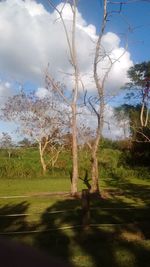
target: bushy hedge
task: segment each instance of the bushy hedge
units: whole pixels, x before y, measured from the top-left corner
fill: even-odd
[[[113,145],[113,141],[109,142],[103,142],[103,143],[99,150],[98,156],[99,170],[101,179],[109,180],[115,183],[123,179],[132,178],[150,179],[149,167],[141,166],[133,166],[131,163],[132,159],[132,155],[128,149],[120,148],[119,149],[120,143],[115,142],[115,145]],[[38,150],[37,148],[28,148],[24,149],[20,149],[12,151],[11,159],[9,158],[7,152],[3,150],[0,150],[0,178],[6,179],[7,178],[26,178],[24,179],[33,178],[39,178],[43,176],[41,167],[40,162]],[[67,178],[71,176],[72,164],[71,155],[69,151],[63,151],[59,158],[55,168],[51,169],[49,168],[46,174],[49,178],[54,177],[54,178],[61,177]],[[90,180],[91,174],[91,162],[90,153],[87,148],[84,148],[79,151],[79,177],[83,179],[87,176]]]

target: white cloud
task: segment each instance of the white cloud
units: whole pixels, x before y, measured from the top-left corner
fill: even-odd
[[[49,62],[50,70],[54,76],[58,80],[63,77],[64,82],[68,82],[68,76],[64,78],[63,72],[73,72],[69,60],[69,52],[67,46],[66,39],[62,25],[59,19],[57,21],[58,16],[57,12],[48,13],[42,5],[30,0],[7,0],[0,3],[0,72],[4,72],[9,76],[14,79],[22,82],[28,80],[39,82],[42,86],[44,72]],[[93,59],[95,43],[91,40],[97,40],[95,25],[88,25],[79,10],[77,13],[77,34],[76,39],[78,54],[78,60],[81,74],[85,83],[85,87],[88,89],[93,89],[94,83],[90,77],[92,77]],[[126,71],[132,64],[129,53],[126,53],[114,66],[109,77],[108,86],[112,86],[113,88],[121,86],[126,80]],[[120,39],[116,34],[109,32],[103,36],[102,42],[106,51],[116,58],[125,49],[120,46]],[[72,12],[69,4],[67,4],[63,10],[63,15],[70,33],[71,27]],[[60,10],[62,9],[63,5],[62,3],[56,7]],[[106,63],[102,62],[102,68],[106,67]]]
[[[106,105],[105,109],[105,115],[104,119],[105,121],[103,133],[104,136],[111,139],[123,139],[129,137],[129,122],[127,118],[122,119],[122,123],[119,123],[119,122],[114,115],[114,108],[109,105]]]
[[[118,48],[120,43],[120,38],[115,34],[111,32],[107,32],[103,37],[102,40],[102,44],[105,49],[105,51],[109,52],[113,51],[113,50]]]
[[[63,27],[59,19],[56,11],[48,13],[42,4],[38,4],[36,1],[26,0],[8,0],[0,2],[0,73],[4,73],[8,77],[13,80],[21,82],[29,81],[36,82],[40,86],[37,91],[36,95],[42,98],[47,95],[47,91],[44,87],[43,80],[44,72],[49,62],[49,70],[56,80],[61,80],[60,79],[70,87],[72,81],[68,79],[70,76],[63,74],[67,72],[72,74],[72,68],[69,59],[69,52]],[[86,89],[93,90],[95,87],[93,79],[93,61],[95,46],[95,41],[97,40],[96,29],[92,24],[88,25],[82,15],[78,10],[77,15],[76,44],[77,46],[77,55],[80,72]],[[127,80],[127,71],[132,64],[129,51],[125,53],[125,49],[120,44],[120,39],[116,34],[109,32],[103,36],[102,43],[104,51],[108,53],[113,60],[120,57],[124,53],[124,54],[114,65],[108,77],[106,85],[107,89],[112,92],[117,91]],[[72,14],[70,6],[67,3],[63,10],[63,14],[69,33],[71,33],[71,24]],[[0,98],[11,95],[11,85],[0,81]],[[106,66],[108,63],[108,59],[106,59],[101,62],[99,72],[103,75],[106,70]],[[115,124],[111,118],[112,126],[117,136],[122,130],[116,130]],[[63,5],[62,3],[56,7],[60,10],[62,9]],[[107,114],[111,115],[112,110],[109,107]]]
[[[129,137],[129,122],[127,118],[122,119],[121,124],[114,115],[114,108],[107,104],[105,107],[104,118],[105,124],[104,122],[103,135],[104,137],[112,139],[123,139]],[[97,126],[97,118],[95,114],[91,113],[87,107],[83,107],[85,108],[80,108],[79,111],[80,114],[78,118],[78,124],[79,129],[82,128],[82,124],[84,124],[85,127],[89,127],[91,129],[95,131]]]
[[[73,17],[72,8],[71,10],[71,5],[69,4],[64,5],[64,3],[60,3],[57,7],[57,8],[61,13],[62,11],[62,15],[65,20],[72,21]],[[77,24],[81,25],[85,25],[87,24],[85,20],[83,18],[81,13],[77,10],[76,15],[76,20]],[[54,11],[54,17],[55,15],[56,19],[60,19],[58,18],[60,17],[57,11]]]
[[[6,82],[0,81],[0,104],[3,104],[9,96],[12,96],[13,92],[13,88],[12,90],[11,85],[9,82]]]
[[[36,94],[37,97],[42,99],[43,98],[47,97],[48,95],[49,97],[50,92],[45,88],[41,87],[37,89]]]

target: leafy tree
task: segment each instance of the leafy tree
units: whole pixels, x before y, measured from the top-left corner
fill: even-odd
[[[143,62],[139,64],[136,64],[128,70],[128,75],[130,79],[130,82],[127,87],[131,91],[127,95],[133,103],[129,105],[124,105],[115,110],[120,114],[122,113],[128,120],[130,130],[131,148],[132,159],[135,163],[147,165],[149,161],[150,151],[150,127],[149,112],[150,90],[150,61],[146,62]]]
[[[149,109],[150,91],[150,61],[146,62],[145,62],[138,64],[136,64],[128,70],[128,75],[131,81],[129,84],[131,89],[136,89],[135,91],[137,95],[139,101],[141,105],[140,116],[140,122],[142,127],[146,127],[148,125]]]
[[[128,140],[128,145],[126,143],[126,151],[128,146],[131,154],[131,159],[130,163],[132,163],[140,165],[145,165],[149,166],[150,148],[150,121],[148,121],[147,126],[142,127],[141,124],[140,119],[141,105],[135,105],[137,106],[129,105],[123,105],[115,109],[117,110],[116,111],[118,120],[123,118],[122,117],[118,115],[121,113],[121,115],[124,114],[124,116],[128,121],[130,132],[130,136]]]
[[[24,138],[20,141],[19,140],[18,144],[24,147],[30,147],[31,145],[31,141],[27,138],[26,137]]]

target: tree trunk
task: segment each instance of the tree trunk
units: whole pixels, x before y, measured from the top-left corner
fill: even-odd
[[[73,104],[72,107],[72,159],[73,163],[72,161],[73,166],[72,171],[72,180],[71,189],[71,193],[74,197],[77,193],[77,189],[78,175],[78,154],[77,137],[77,130],[76,113],[76,104]]]
[[[47,173],[46,172],[46,168],[47,170],[46,166],[47,167],[44,160],[43,155],[41,153],[40,158],[43,171],[43,174]]]
[[[148,123],[148,120],[149,110],[146,104],[145,105],[145,100],[142,104],[140,115],[140,119],[141,125],[142,127],[146,127]]]
[[[98,173],[98,164],[97,153],[100,141],[101,141],[103,127],[104,121],[104,92],[105,82],[108,75],[111,69],[112,68],[108,68],[103,78],[101,79],[99,75],[98,69],[99,63],[101,59],[102,38],[104,33],[107,21],[107,0],[103,0],[103,18],[101,27],[98,39],[97,40],[95,53],[94,64],[94,70],[93,68],[94,75],[94,79],[97,90],[99,102],[99,110],[97,111],[92,104],[92,107],[97,117],[98,123],[96,136],[93,147],[92,148],[92,183],[91,192],[94,193],[99,193]]]
[[[99,180],[98,182],[99,176],[98,161],[97,154],[99,147],[100,142],[101,140],[103,127],[104,119],[103,121],[104,111],[104,106],[103,97],[100,103],[100,109],[99,114],[101,115],[97,115],[98,123],[97,131],[96,136],[92,149],[92,153],[91,160],[92,164],[91,168],[92,182],[91,190],[89,190],[93,193],[100,193],[99,186]]]
[[[140,114],[140,119],[141,125],[143,128],[144,124],[144,111],[145,103],[143,101]]]
[[[41,142],[39,142],[39,146],[40,158],[41,163],[43,171],[43,174],[47,173],[46,172],[47,167],[45,162],[44,159],[43,155],[42,146]]]
[[[97,128],[96,135],[93,146],[92,145],[91,158],[91,164],[92,162],[91,170],[92,180],[91,193],[100,194],[99,185],[99,180],[98,182],[99,177],[98,160],[97,155],[99,147],[100,142],[101,140],[103,127],[104,121],[104,102],[103,93],[100,97],[100,101],[99,112],[96,112],[98,124]]]
[[[72,162],[73,166],[72,173],[72,178],[71,193],[74,197],[77,193],[77,189],[78,175],[78,153],[77,134],[77,101],[78,97],[79,81],[79,74],[77,58],[76,41],[76,29],[77,9],[77,0],[73,0],[72,3],[73,20],[72,25],[72,30],[71,51],[72,49],[70,56],[71,54],[71,61],[73,66],[74,72],[74,80],[73,97],[71,106],[72,110]]]
[[[12,152],[8,151],[8,156],[10,160],[11,157],[11,153]]]
[[[92,164],[91,167],[92,183],[90,192],[93,193],[98,193],[99,195],[99,188],[98,173],[98,163],[97,154],[97,150],[98,146],[97,145],[94,147],[93,148],[91,160]]]

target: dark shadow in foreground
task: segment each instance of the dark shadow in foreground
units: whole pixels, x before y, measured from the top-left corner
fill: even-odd
[[[0,217],[0,228],[1,232],[26,231],[32,231],[31,233],[27,232],[23,234],[12,234],[9,236],[13,239],[29,243],[33,246],[47,253],[49,257],[53,257],[60,260],[62,264],[57,266],[68,266],[63,264],[63,261],[70,265],[71,263],[75,266],[90,267],[150,267],[150,229],[149,224],[150,214],[149,206],[145,206],[145,208],[136,209],[120,200],[118,207],[111,201],[113,200],[103,199],[91,200],[91,227],[84,229],[82,226],[82,213],[80,199],[75,199],[69,198],[58,201],[53,205],[44,211],[42,215],[39,223],[27,222],[26,215],[18,217]],[[21,204],[5,206],[0,209],[0,214],[6,215],[8,214],[17,214],[21,213],[26,214],[29,204],[26,202],[19,203]],[[40,258],[36,267],[41,266],[41,267],[52,266],[47,264],[40,265]],[[5,254],[1,249],[1,261]],[[14,266],[4,264],[2,267]],[[22,261],[26,262],[24,258],[26,254],[22,257]],[[18,255],[18,259],[20,259],[21,251]],[[68,226],[75,226],[72,228],[68,228]],[[33,263],[31,267],[35,267]],[[12,251],[12,257],[14,254]]]

